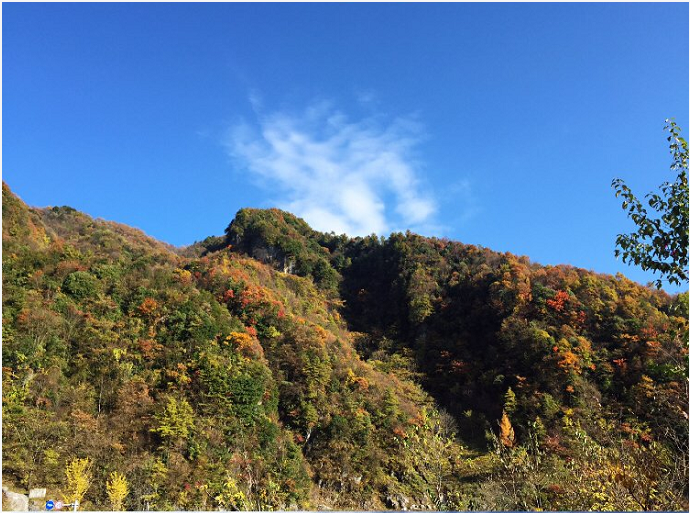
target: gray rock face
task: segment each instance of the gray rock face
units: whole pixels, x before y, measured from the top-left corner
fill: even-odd
[[[393,509],[405,511],[409,510],[410,499],[401,494],[396,493],[386,496],[385,502],[388,507]]]
[[[263,263],[270,265],[284,273],[290,274],[294,274],[295,264],[294,257],[289,257],[285,255],[278,249],[272,246],[257,245],[251,248],[251,256]]]
[[[22,494],[10,491],[6,486],[2,486],[3,504],[10,511],[29,511],[29,500],[27,495]]]

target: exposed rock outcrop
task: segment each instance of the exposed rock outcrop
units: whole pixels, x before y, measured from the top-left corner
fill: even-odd
[[[3,510],[16,511],[29,511],[29,499],[27,495],[22,494],[10,491],[7,486],[2,486],[2,496]]]

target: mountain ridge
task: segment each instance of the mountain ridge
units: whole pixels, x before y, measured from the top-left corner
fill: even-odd
[[[125,225],[90,218],[66,206],[32,210],[3,185],[3,447],[3,473],[17,486],[43,485],[56,492],[70,488],[59,463],[70,457],[91,458],[94,483],[87,505],[103,508],[108,502],[104,484],[114,469],[128,477],[130,485],[128,509],[300,508],[415,509],[602,509],[670,509],[687,506],[687,448],[681,437],[687,422],[687,293],[670,296],[627,280],[567,266],[539,266],[522,257],[457,242],[405,233],[352,238],[317,232],[296,216],[279,210],[241,209],[221,237],[212,236],[184,248],[174,248]],[[579,481],[566,485],[575,470],[568,461],[578,463]]]

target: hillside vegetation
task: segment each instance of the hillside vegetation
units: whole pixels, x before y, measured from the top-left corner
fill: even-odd
[[[511,254],[410,233],[355,238],[315,232],[302,220],[279,210],[241,209],[224,234],[178,250],[129,227],[91,218],[68,207],[30,209],[3,183],[3,483],[18,491],[47,486],[49,497],[70,499],[80,493],[83,509],[170,509],[442,509],[679,510],[688,508],[688,293],[672,297],[619,276],[606,276],[566,266],[543,267]],[[79,475],[87,480],[85,491],[78,491]]]

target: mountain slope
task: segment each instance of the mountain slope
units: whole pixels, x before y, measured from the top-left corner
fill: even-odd
[[[687,294],[673,298],[618,277],[603,276],[568,267],[541,267],[512,255],[407,233],[354,239],[316,232],[296,216],[276,210],[241,209],[222,237],[212,237],[179,251],[128,227],[91,218],[68,207],[31,210],[3,186],[3,479],[20,487],[46,486],[52,494],[69,491],[63,465],[72,457],[91,459],[94,480],[83,504],[102,510],[109,506],[105,483],[113,470],[125,475],[131,487],[125,504],[129,509],[412,508],[676,509],[687,504],[687,341]]]
[[[257,261],[223,250],[199,259],[185,259],[135,230],[96,220],[68,208],[29,209],[4,188],[7,217],[35,221],[35,228],[4,233],[3,434],[5,479],[22,487],[46,486],[55,493],[68,487],[63,474],[64,462],[72,457],[89,457],[94,465],[94,482],[84,506],[102,509],[108,505],[104,484],[112,470],[125,474],[130,482],[129,508],[177,509],[323,507],[383,508],[403,501],[434,505],[424,472],[415,471],[411,458],[427,440],[444,436],[430,427],[437,417],[429,398],[414,382],[377,370],[359,359],[339,314],[309,280],[275,271]],[[413,428],[416,448],[398,442],[400,435]],[[461,449],[456,445],[448,449],[448,458]]]

